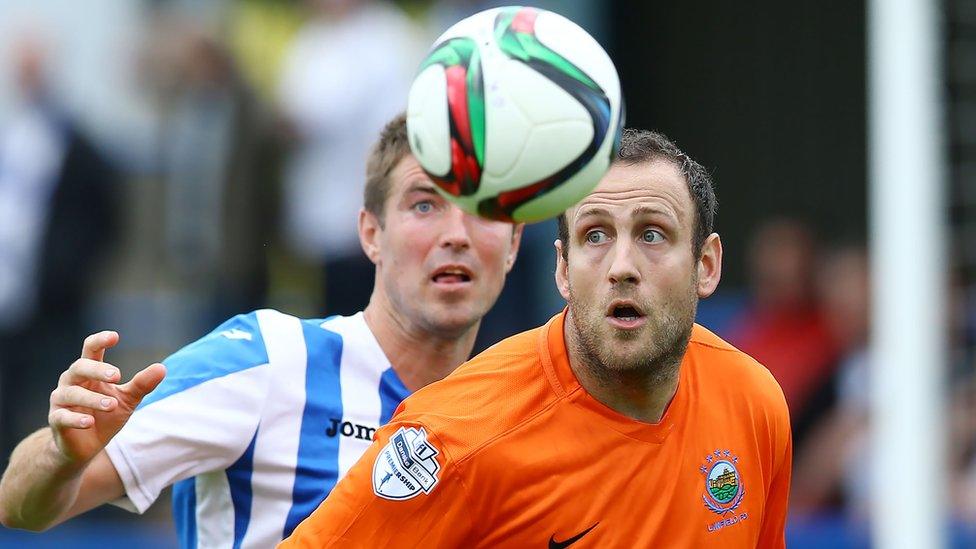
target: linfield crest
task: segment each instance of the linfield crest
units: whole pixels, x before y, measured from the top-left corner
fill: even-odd
[[[734,512],[741,504],[745,495],[745,489],[742,477],[738,469],[739,457],[728,450],[720,450],[716,449],[707,455],[704,462],[699,467],[699,471],[704,478],[704,492],[701,497],[707,509],[719,515],[723,515]]]

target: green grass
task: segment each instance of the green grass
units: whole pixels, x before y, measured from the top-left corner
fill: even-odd
[[[732,498],[738,490],[738,485],[726,484],[719,488],[710,490],[712,495],[716,500],[724,502]]]

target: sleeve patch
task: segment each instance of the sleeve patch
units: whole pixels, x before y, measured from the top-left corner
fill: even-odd
[[[397,500],[411,499],[420,493],[430,494],[438,482],[437,472],[441,469],[436,457],[441,453],[427,439],[427,433],[424,428],[402,427],[391,436],[388,442],[379,453],[374,463],[372,480],[375,494],[386,499]]]

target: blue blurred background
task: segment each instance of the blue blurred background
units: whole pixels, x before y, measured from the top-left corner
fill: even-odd
[[[351,313],[364,307],[372,285],[371,266],[359,249],[355,228],[367,148],[386,119],[403,108],[412,72],[432,40],[454,21],[499,2],[432,0],[87,0],[0,0],[0,440],[4,464],[16,442],[45,423],[48,395],[87,334],[100,329],[118,329],[122,342],[108,357],[128,375],[160,359],[237,312],[269,306],[302,316]],[[789,546],[870,547],[866,448],[870,277],[867,244],[865,4],[859,1],[777,2],[551,0],[530,3],[568,16],[595,35],[616,62],[626,96],[628,125],[662,131],[713,172],[720,204],[717,226],[725,245],[725,267],[719,293],[700,304],[699,320],[767,365],[782,385],[793,415],[795,452]],[[947,385],[950,531],[954,546],[976,546],[976,54],[976,0],[942,1],[948,185],[950,348]],[[527,226],[522,253],[499,302],[482,325],[478,348],[543,322],[563,306],[552,282],[554,222]],[[167,496],[140,517],[107,506],[40,536],[0,529],[0,546],[67,547],[175,547]]]

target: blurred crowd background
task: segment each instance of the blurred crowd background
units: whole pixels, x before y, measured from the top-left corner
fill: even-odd
[[[361,252],[355,232],[367,149],[386,120],[403,108],[412,73],[433,39],[456,20],[499,2],[448,0],[87,0],[0,0],[0,441],[3,463],[18,440],[46,423],[47,399],[59,375],[78,354],[84,335],[103,328],[120,331],[121,342],[108,359],[130,374],[199,337],[232,314],[267,306],[310,318],[354,312],[366,305],[373,269]],[[868,363],[870,281],[867,248],[865,5],[859,1],[722,3],[718,2],[551,1],[529,3],[565,14],[595,35],[616,61],[626,96],[629,125],[663,131],[713,172],[720,204],[717,226],[725,244],[725,270],[718,294],[700,304],[699,321],[765,363],[784,388],[793,420],[795,451],[790,546],[867,547]],[[946,384],[949,504],[957,544],[976,539],[976,0],[944,0],[944,47],[951,247],[945,273],[949,283],[951,363]],[[554,222],[528,226],[522,251],[498,304],[483,324],[477,349],[545,321],[563,306],[552,282]],[[0,529],[0,544],[13,540],[76,545],[174,547],[167,496],[142,517],[107,508],[34,539]],[[912,254],[913,220],[905,219],[904,234],[891,234]],[[908,497],[892,478],[890,497]]]

